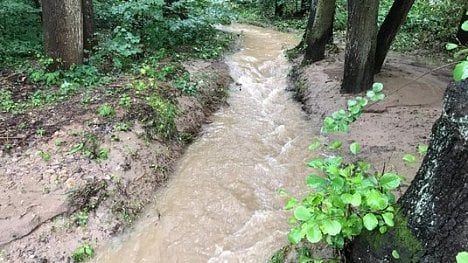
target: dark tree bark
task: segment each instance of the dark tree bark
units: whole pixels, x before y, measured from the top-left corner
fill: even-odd
[[[460,21],[457,34],[457,38],[461,45],[467,45],[468,43],[468,31],[465,31],[461,29],[461,26],[463,22],[468,20],[468,16],[467,11],[468,13],[468,8],[465,7],[463,10],[461,21]]]
[[[341,91],[345,93],[358,93],[370,88],[373,82],[373,77],[375,58],[375,54],[377,31],[377,19],[379,0],[348,0],[348,16],[347,39],[347,43],[345,51],[345,59],[344,74]]]
[[[93,41],[92,40],[95,30],[94,12],[92,0],[82,0],[83,22],[83,43],[84,49],[88,50],[88,51],[92,50],[93,45]]]
[[[411,8],[414,3],[414,0],[395,0],[385,19],[380,28],[378,32],[377,38],[377,42],[375,60],[375,68],[374,73],[380,72],[390,47],[403,23],[406,21],[406,18]]]
[[[394,262],[421,262],[425,263],[448,262],[455,262],[455,257],[458,252],[468,250],[468,102],[468,80],[461,82],[450,84],[446,92],[442,116],[436,122],[433,127],[429,149],[417,174],[409,188],[398,202],[400,207],[398,219],[395,227],[385,235],[375,234],[367,234],[356,239],[351,249],[351,262],[375,262],[392,261],[391,253],[394,248],[401,254],[401,259]]]
[[[303,65],[312,63],[321,60],[325,57],[325,52],[326,44],[329,43],[330,39],[333,35],[333,24],[336,4],[336,0],[318,0],[314,21],[312,27],[308,32],[306,39],[306,47],[305,52],[304,59],[302,63]]]
[[[306,40],[309,33],[312,29],[314,24],[316,13],[317,6],[318,0],[310,0],[310,5],[308,17],[307,25],[303,36],[301,42],[294,48],[301,51],[302,51],[306,45]]]
[[[54,66],[61,68],[67,68],[74,64],[81,64],[83,61],[83,21],[81,0],[63,0],[59,1],[53,0],[42,0],[43,22],[44,40],[45,54],[60,62]]]

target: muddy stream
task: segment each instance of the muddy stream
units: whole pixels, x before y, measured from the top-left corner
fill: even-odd
[[[159,193],[153,205],[131,232],[118,238],[108,247],[98,252],[97,262],[265,262],[273,252],[287,243],[287,215],[283,209],[285,198],[276,193],[281,187],[290,192],[298,192],[303,186],[306,173],[305,162],[310,156],[307,146],[313,136],[313,128],[297,102],[292,99],[292,93],[286,91],[288,70],[290,66],[283,54],[284,49],[295,45],[299,40],[298,36],[252,26],[234,24],[222,29],[242,34],[240,51],[225,58],[235,82],[231,88],[229,104],[214,115],[211,123],[205,126],[199,139],[188,148],[166,188]]]

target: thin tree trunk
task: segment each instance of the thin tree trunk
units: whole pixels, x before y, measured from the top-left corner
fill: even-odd
[[[83,61],[83,22],[81,0],[62,0],[58,1],[54,0],[42,0],[43,20],[44,42],[45,54],[60,62],[54,66],[61,68],[67,68],[74,64],[81,64]]]
[[[358,93],[370,88],[373,82],[373,74],[374,70],[375,54],[377,31],[377,19],[379,0],[348,0],[348,16],[347,43],[345,51],[345,59],[344,74],[341,91],[345,93]]]
[[[401,259],[394,262],[420,262],[424,263],[447,262],[455,262],[455,257],[458,252],[468,251],[468,102],[468,79],[463,82],[451,83],[447,89],[444,102],[444,109],[442,115],[433,126],[429,149],[417,174],[406,193],[398,201],[400,208],[395,227],[384,235],[368,232],[354,240],[351,249],[351,262],[388,262],[393,260],[391,254],[393,250],[399,251]]]
[[[88,50],[88,51],[92,50],[93,45],[93,41],[92,40],[95,30],[94,12],[92,0],[82,0],[83,18],[83,39],[84,49]]]
[[[308,32],[306,40],[306,48],[303,62],[302,63],[303,65],[312,63],[321,60],[325,57],[325,51],[326,45],[329,41],[333,34],[333,25],[336,2],[335,0],[318,0],[317,7],[314,22],[312,27],[310,31]]]
[[[306,45],[306,40],[309,33],[312,29],[314,24],[317,7],[318,0],[310,0],[310,6],[309,10],[308,19],[307,25],[303,36],[301,42],[294,48],[301,51],[302,51]]]
[[[381,71],[384,62],[391,45],[403,23],[404,23],[409,12],[415,0],[395,0],[385,19],[378,32],[377,38],[377,42],[375,60],[375,68],[374,73],[377,73]]]

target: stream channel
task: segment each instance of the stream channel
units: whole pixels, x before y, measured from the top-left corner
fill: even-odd
[[[130,233],[117,238],[112,245],[98,252],[97,262],[170,262],[266,262],[276,250],[287,244],[288,214],[284,211],[285,197],[279,195],[277,190],[282,188],[291,193],[297,193],[304,189],[304,180],[307,173],[305,164],[312,154],[307,148],[314,134],[313,124],[308,121],[299,103],[292,99],[293,93],[286,91],[290,66],[283,53],[284,49],[292,47],[298,42],[300,36],[247,25],[234,24],[221,29],[242,35],[240,51],[225,57],[235,83],[231,86],[229,105],[218,111],[212,118],[212,123],[205,126],[199,138],[189,147],[180,161],[166,188],[161,190],[155,201]]]

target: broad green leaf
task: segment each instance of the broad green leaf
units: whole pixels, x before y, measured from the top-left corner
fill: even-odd
[[[306,232],[306,237],[308,241],[312,243],[316,243],[322,240],[322,233],[319,228],[315,223],[313,227],[309,227]]]
[[[357,97],[356,99],[359,105],[362,107],[366,106],[368,103],[368,99],[360,97]]]
[[[465,31],[468,31],[468,20],[466,21],[464,21],[461,26],[461,29]]]
[[[325,178],[322,177],[317,175],[311,174],[306,179],[306,184],[310,187],[315,189],[322,188],[326,183],[327,182]]]
[[[450,51],[451,50],[455,49],[459,46],[457,44],[451,43],[447,43],[445,46],[446,50]]]
[[[296,205],[298,201],[296,198],[292,197],[290,198],[289,198],[285,207],[285,209],[289,210],[290,209],[294,208]]]
[[[379,180],[380,185],[385,189],[387,190],[391,190],[395,189],[400,186],[401,179],[398,175],[391,173],[385,173]]]
[[[308,163],[309,168],[310,167],[313,168],[317,168],[322,169],[324,166],[324,160],[321,158],[316,158],[312,160]]]
[[[367,213],[363,218],[363,223],[365,228],[370,231],[374,230],[378,225],[378,221],[375,215],[371,213]]]
[[[379,227],[379,231],[381,234],[385,234],[386,233],[388,229],[386,225],[383,225]]]
[[[349,108],[350,107],[357,105],[358,102],[356,100],[352,99],[350,101],[349,99],[347,103]]]
[[[372,100],[373,97],[374,99],[375,94],[376,93],[372,90],[369,90],[366,94],[366,96]]]
[[[358,154],[361,150],[361,148],[360,144],[356,143],[358,142],[354,142],[350,145],[350,149],[351,153],[355,154],[354,155]]]
[[[455,68],[453,72],[454,80],[456,81],[460,81],[468,78],[468,61],[463,61],[455,66]]]
[[[345,183],[345,179],[341,178],[342,177],[337,177],[332,180],[331,181],[331,185],[335,191],[341,191]]]
[[[321,147],[321,143],[320,139],[316,138],[314,138],[313,142],[310,144],[308,148],[310,149],[308,150],[315,150],[320,148]]]
[[[456,257],[456,263],[468,263],[468,252],[464,251],[463,252],[459,252]]]
[[[393,250],[392,253],[391,252],[393,258],[396,259],[400,259],[400,256],[398,252],[399,251]]]
[[[346,194],[342,194],[341,197],[342,201],[346,204],[350,204],[355,207],[356,207],[360,205],[362,200],[361,199],[361,195],[358,193],[353,194],[345,193]]]
[[[331,175],[335,176],[339,176],[340,174],[340,170],[337,166],[333,165],[331,165],[327,167],[326,172]]]
[[[288,240],[293,244],[298,244],[300,242],[304,235],[302,234],[300,229],[296,228],[293,229],[292,228],[288,234]]]
[[[334,140],[333,142],[329,144],[328,148],[331,149],[335,150],[336,149],[340,149],[342,146],[342,141],[338,140]]]
[[[383,217],[384,221],[388,226],[393,227],[394,225],[394,214],[392,213],[386,213],[382,214],[382,219]]]
[[[381,210],[385,209],[388,205],[388,201],[386,196],[379,192],[375,190],[371,190],[367,195],[366,198],[366,202],[369,207],[373,209]]]
[[[294,215],[296,219],[303,221],[305,221],[309,220],[312,216],[312,215],[308,209],[306,207],[302,206],[298,206],[294,211]]]
[[[341,225],[338,221],[334,220],[325,220],[322,225],[323,229],[324,229],[324,233],[328,233],[329,235],[334,236],[340,233],[341,231],[342,226]]]
[[[416,161],[416,157],[412,154],[411,154],[408,153],[404,155],[402,159],[406,162],[409,163],[414,163]]]
[[[418,145],[417,149],[419,154],[422,154],[420,155],[427,153],[428,147],[428,146],[424,144],[419,144],[421,145]]]
[[[384,86],[383,85],[382,83],[376,82],[375,82],[372,87],[372,91],[375,91],[373,92],[378,93],[382,91]]]
[[[378,93],[375,97],[374,95],[374,101],[380,101],[384,99],[385,97],[386,96],[382,93],[379,94]]]

